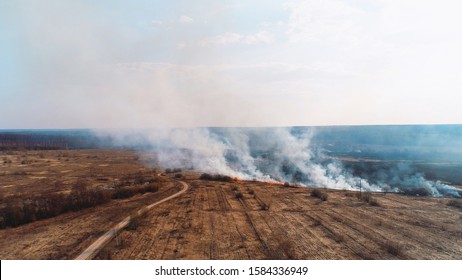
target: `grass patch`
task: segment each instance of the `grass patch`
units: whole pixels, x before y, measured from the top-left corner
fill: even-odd
[[[380,206],[380,205],[376,198],[374,198],[372,194],[369,192],[361,192],[363,193],[358,193],[358,199],[360,199],[362,201],[367,203],[371,206],[377,207]]]
[[[203,173],[200,177],[199,179],[204,180],[214,181],[227,182],[232,182],[233,180],[230,176],[220,175],[212,175],[207,173]]]
[[[311,196],[314,197],[321,199],[323,201],[327,201],[328,197],[328,194],[326,192],[319,189],[313,189],[311,192]]]
[[[235,198],[238,199],[242,199],[243,198],[243,194],[240,192],[236,192],[235,194]]]
[[[270,206],[269,204],[264,202],[260,202],[260,210],[264,211],[268,211],[270,207]]]
[[[387,241],[383,244],[383,248],[389,253],[395,256],[399,256],[403,254],[403,251],[404,247],[402,244],[392,241]]]
[[[448,201],[447,205],[453,207],[457,208],[462,209],[462,200],[458,199],[452,199]]]
[[[148,183],[150,184],[140,186],[126,187],[119,187],[115,189],[113,195],[112,193],[112,197],[113,199],[117,199],[128,198],[133,196],[136,194],[143,194],[149,192],[156,192],[159,190],[159,186],[154,183]]]

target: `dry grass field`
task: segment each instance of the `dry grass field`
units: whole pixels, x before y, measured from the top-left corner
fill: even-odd
[[[136,154],[130,151],[110,150],[82,150],[78,151],[23,151],[3,152],[1,158],[10,160],[0,163],[0,183],[1,211],[8,202],[27,201],[32,197],[46,197],[61,193],[71,193],[71,186],[77,182],[83,180],[91,190],[99,190],[118,184],[134,184],[138,178],[145,179],[157,178],[158,174],[156,170],[145,168]],[[50,218],[39,220],[16,227],[8,227],[0,230],[0,259],[71,259],[76,256],[119,220],[140,208],[177,192],[181,188],[174,182],[163,182],[158,192],[151,193],[137,194],[129,198],[121,199],[113,199],[99,205],[75,211],[69,211]]]
[[[141,220],[136,230],[126,230],[119,235],[122,242],[109,244],[100,254],[99,258],[126,259],[462,259],[462,212],[458,209],[447,205],[447,199],[409,197],[395,194],[374,194],[367,200],[358,198],[355,192],[321,190],[325,195],[321,198],[311,194],[312,190],[307,188],[290,188],[260,183],[239,182],[233,183],[209,182],[192,180],[190,190],[174,202],[161,205]]]
[[[459,199],[405,196],[396,194],[363,194],[360,198],[356,192],[291,187],[244,181],[222,182],[199,180],[199,174],[191,171],[183,171],[181,180],[191,186],[185,194],[157,206],[124,230],[95,257],[99,259],[462,259],[462,213]],[[0,166],[0,195],[3,208],[8,200],[26,200],[31,196],[71,192],[72,185],[84,178],[89,189],[103,189],[113,185],[127,184],[135,186],[139,177],[143,180],[157,180],[161,182],[159,190],[151,193],[137,194],[128,198],[112,199],[101,204],[74,211],[69,211],[50,218],[35,221],[14,227],[0,229],[0,259],[73,259],[112,226],[137,209],[177,192],[180,188],[177,182],[178,173],[164,174],[159,170],[146,168],[139,156],[132,151],[118,150],[82,150],[78,151],[24,151],[2,152]]]

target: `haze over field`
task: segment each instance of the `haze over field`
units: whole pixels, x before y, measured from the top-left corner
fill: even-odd
[[[413,166],[415,162],[438,164],[451,162],[455,166],[462,166],[460,159],[462,151],[462,125],[432,126],[337,127],[247,128],[208,128],[145,130],[123,134],[119,131],[110,131],[99,135],[112,139],[112,143],[117,146],[142,147],[141,154],[146,153],[146,148],[156,152],[156,164],[164,168],[192,168],[199,171],[225,175],[240,179],[273,182],[286,182],[299,185],[337,189],[396,192],[418,195],[447,196],[460,197],[462,192],[456,188],[440,181],[427,180],[424,173]],[[358,159],[363,163],[355,164],[350,168],[345,168],[343,162],[336,157],[343,154]],[[384,162],[377,167],[371,167],[372,162],[362,162],[366,160]],[[365,149],[364,154],[358,149]]]
[[[0,1],[0,128],[59,128],[94,127],[115,128],[154,127],[241,126],[343,125],[351,124],[461,123],[460,101],[462,65],[462,33],[459,1],[416,1],[337,0],[193,1],[33,1]]]

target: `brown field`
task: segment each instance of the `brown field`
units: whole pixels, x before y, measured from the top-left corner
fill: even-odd
[[[393,194],[366,194],[359,198],[356,192],[326,190],[322,189],[315,193],[311,188],[297,187],[287,187],[256,182],[221,182],[198,180],[199,174],[183,170],[181,180],[191,186],[186,193],[155,207],[119,233],[118,237],[102,249],[96,258],[101,259],[462,259],[462,213],[459,199],[416,197]],[[0,259],[73,259],[106,231],[137,209],[175,193],[180,189],[174,174],[161,174],[159,170],[147,168],[134,152],[115,150],[82,150],[78,151],[18,151],[0,154],[0,195],[3,203],[10,199],[26,199],[31,195],[66,191],[70,185],[84,178],[92,188],[102,188],[126,180],[127,175],[140,173],[145,178],[163,178],[159,192],[139,194],[127,199],[114,199],[100,205],[15,227],[0,230]]]
[[[4,152],[0,158],[12,159],[7,163],[0,162],[0,187],[1,207],[9,200],[26,200],[30,197],[37,196],[46,196],[54,193],[69,192],[71,185],[82,179],[92,188],[103,188],[125,180],[127,176],[141,174],[143,178],[157,177],[158,171],[144,167],[136,154],[130,151],[105,150],[79,151],[22,151]],[[139,194],[127,199],[115,199],[103,204],[78,211],[64,213],[54,217],[11,228],[0,229],[0,259],[71,259],[76,256],[113,225],[124,217],[146,205],[152,203],[177,192],[180,188],[174,181],[163,183],[158,192],[152,193]],[[21,163],[25,158],[29,161]]]

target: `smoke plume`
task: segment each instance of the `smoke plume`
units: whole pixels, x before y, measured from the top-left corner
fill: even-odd
[[[126,134],[118,137],[115,144],[138,146],[155,152],[157,164],[164,168],[190,168],[202,172],[225,175],[246,180],[256,180],[270,182],[287,182],[303,186],[336,189],[376,191],[398,192],[417,195],[450,196],[459,197],[458,189],[442,183],[426,180],[423,174],[416,171],[408,164],[401,164],[377,171],[355,175],[338,160],[334,157],[325,155],[322,149],[311,144],[312,137],[316,132],[312,129],[276,128],[191,128],[189,129],[159,129]]]

